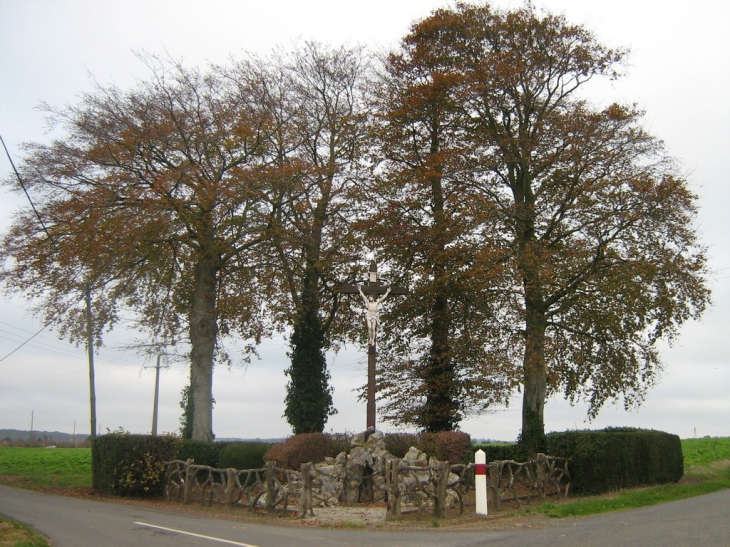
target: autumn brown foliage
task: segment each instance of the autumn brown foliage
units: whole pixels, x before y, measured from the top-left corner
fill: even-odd
[[[682,323],[701,314],[709,301],[705,250],[695,235],[696,197],[660,142],[642,126],[642,113],[630,105],[593,106],[579,93],[593,79],[619,77],[626,52],[605,47],[586,28],[568,23],[565,17],[537,11],[532,5],[508,11],[458,2],[454,8],[437,10],[412,26],[401,47],[388,58],[382,86],[381,117],[386,137],[378,189],[383,199],[372,227],[375,240],[395,272],[409,280],[421,297],[418,303],[404,303],[393,318],[402,327],[388,344],[395,357],[383,369],[383,392],[390,419],[431,427],[427,418],[435,401],[440,401],[440,428],[449,430],[467,410],[509,398],[514,381],[521,383],[523,403],[522,440],[536,448],[543,440],[544,405],[549,394],[561,391],[568,400],[586,399],[593,418],[606,401],[620,399],[628,408],[640,403],[662,368],[655,342],[674,339]],[[406,315],[407,306],[418,307],[414,319]],[[405,377],[407,397],[403,397],[399,377]]]
[[[97,85],[73,106],[45,109],[65,136],[49,144],[29,144],[20,171],[36,201],[43,226],[30,208],[19,213],[0,247],[3,286],[31,298],[43,320],[54,322],[63,336],[86,343],[84,309],[76,304],[89,291],[94,319],[94,344],[117,323],[124,307],[152,347],[179,343],[190,349],[193,439],[212,440],[212,373],[215,360],[230,362],[221,342],[229,335],[246,341],[249,354],[261,337],[275,330],[292,332],[286,417],[296,432],[321,431],[333,410],[325,353],[347,339],[363,340],[359,303],[350,303],[337,293],[338,284],[359,282],[369,253],[375,253],[385,280],[409,288],[409,296],[384,302],[377,387],[384,419],[430,432],[456,430],[461,419],[522,394],[522,441],[534,451],[544,440],[544,405],[550,394],[560,393],[571,402],[586,400],[591,418],[610,400],[638,406],[662,369],[657,342],[674,340],[684,322],[700,316],[709,302],[705,249],[696,234],[697,197],[662,143],[644,128],[643,113],[631,104],[592,104],[582,92],[593,79],[621,77],[626,51],[607,48],[587,29],[528,4],[512,11],[459,2],[414,23],[399,47],[383,59],[376,79],[370,77],[363,51],[309,44],[290,55],[246,58],[227,67],[188,70],[179,63],[143,56],[152,76],[129,90]]]
[[[264,455],[265,461],[276,461],[277,466],[288,469],[298,470],[301,464],[309,462],[317,463],[324,461],[326,457],[334,457],[341,452],[349,451],[350,436],[343,434],[330,434],[317,432],[301,434],[292,436],[280,443],[274,444]]]

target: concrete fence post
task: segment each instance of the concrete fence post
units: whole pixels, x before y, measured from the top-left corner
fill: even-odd
[[[445,514],[446,494],[450,472],[450,463],[447,461],[444,462],[440,462],[430,471],[435,474],[434,497],[434,516],[437,518],[444,518]]]
[[[274,514],[276,511],[276,500],[278,492],[277,492],[275,475],[276,471],[275,467],[276,463],[275,461],[266,462],[266,489],[265,512],[267,514]]]
[[[313,473],[314,467],[312,463],[305,463],[300,466],[302,481],[302,487],[300,499],[300,517],[305,518],[308,516],[314,516],[313,507],[313,495],[312,491],[313,487]]]
[[[401,518],[401,493],[399,487],[399,473],[401,460],[394,458],[386,461],[385,474],[386,489],[388,497],[386,515],[386,521],[395,520]]]
[[[192,499],[192,492],[193,480],[196,472],[193,468],[194,460],[189,458],[186,462],[185,476],[184,489],[184,495],[183,497],[185,505],[191,503]]]
[[[234,506],[237,500],[234,500],[236,492],[236,470],[229,467],[226,471],[226,489],[225,487],[226,504],[229,506]]]
[[[488,495],[489,503],[492,507],[493,511],[499,511],[501,507],[500,490],[500,483],[503,464],[502,462],[491,462],[489,465],[489,480]]]

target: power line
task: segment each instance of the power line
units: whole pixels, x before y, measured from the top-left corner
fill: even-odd
[[[1,135],[0,136],[0,141],[2,143],[4,150],[18,181],[22,188],[31,206],[43,229],[51,243],[55,246],[55,242],[51,236],[44,222],[34,204],[20,175],[13,161]]]
[[[17,179],[25,194],[32,208],[46,235],[54,248],[58,249],[58,246],[48,230],[27,189],[26,186],[15,165],[4,141],[0,134],[0,141],[2,144],[9,162]],[[16,352],[27,344],[42,332],[69,309],[74,305],[81,301],[81,298],[75,302],[72,302],[57,314],[38,331],[5,356],[0,359],[0,363]]]

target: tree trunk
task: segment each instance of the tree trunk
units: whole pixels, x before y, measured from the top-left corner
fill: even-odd
[[[459,422],[458,404],[454,396],[455,368],[451,357],[450,336],[450,320],[448,294],[448,267],[445,260],[448,226],[446,216],[442,177],[441,172],[430,175],[432,205],[434,218],[434,240],[433,269],[435,294],[432,306],[431,351],[424,369],[423,378],[426,388],[426,399],[423,412],[423,426],[427,432],[452,431]],[[433,132],[431,152],[435,155],[439,149],[438,134]]]
[[[323,351],[325,338],[323,326],[319,316],[318,276],[311,265],[305,275],[300,300],[300,305],[295,314],[295,322],[291,339],[292,351],[290,355],[291,365],[286,372],[290,379],[287,389],[285,416],[295,434],[318,432],[322,432],[329,416],[334,412],[325,355]]]
[[[453,396],[454,388],[454,366],[450,356],[449,335],[448,300],[445,294],[438,294],[435,299],[432,309],[433,316],[431,337],[432,341],[431,351],[424,371],[423,378],[426,385],[426,398],[423,414],[424,429],[429,432],[450,431],[454,429],[459,420],[457,404]]]
[[[544,313],[534,308],[531,302],[526,297],[525,349],[523,365],[524,374],[521,442],[531,454],[536,453],[543,448],[544,438],[544,407],[546,398],[547,382],[547,374],[544,351],[545,344],[546,320]]]
[[[536,198],[532,190],[528,169],[523,165],[514,165],[509,169],[515,203],[515,234],[518,251],[518,265],[523,278],[524,301],[525,343],[523,362],[523,388],[522,429],[520,437],[520,445],[531,455],[543,449],[544,439],[544,409],[547,385],[547,372],[545,358],[545,336],[547,325],[541,272],[543,256],[540,243],[536,238],[535,231],[536,213],[535,204]]]
[[[191,387],[194,405],[192,440],[212,442],[214,438],[212,424],[212,383],[214,356],[217,332],[218,332],[216,310],[217,282],[216,259],[211,256],[203,256],[195,266],[192,310],[190,322],[191,362]]]

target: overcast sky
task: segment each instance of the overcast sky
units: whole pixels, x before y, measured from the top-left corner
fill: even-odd
[[[677,345],[661,350],[666,367],[662,380],[638,411],[625,413],[620,405],[606,407],[593,423],[585,423],[586,406],[570,406],[556,397],[549,401],[544,412],[548,431],[630,425],[667,431],[682,436],[730,436],[730,195],[728,181],[730,169],[730,2],[718,0],[534,0],[536,7],[564,13],[573,22],[586,25],[606,44],[631,48],[630,71],[623,81],[594,87],[594,100],[636,103],[645,110],[648,130],[662,138],[701,198],[698,229],[709,248],[714,305],[698,323],[687,324]],[[394,47],[413,21],[448,3],[434,0],[108,0],[0,0],[0,132],[16,164],[21,162],[20,142],[49,142],[42,114],[35,109],[42,100],[57,106],[74,103],[79,94],[91,88],[89,77],[125,88],[148,76],[145,68],[135,57],[133,51],[168,54],[189,66],[223,62],[246,51],[265,54],[278,46],[289,48],[296,39],[382,48]],[[89,432],[88,366],[84,349],[71,346],[47,329],[24,346],[17,348],[43,326],[29,315],[24,299],[0,296],[0,428],[30,429],[32,414],[35,430]],[[214,430],[217,437],[270,438],[292,434],[284,418],[286,348],[281,340],[265,340],[260,349],[261,358],[247,366],[219,367],[214,375]],[[153,363],[119,348],[133,337],[121,332],[110,335],[97,357],[96,380],[98,422],[102,432],[121,428],[136,433],[150,432],[154,389]],[[365,406],[357,403],[353,389],[365,382],[366,364],[357,346],[328,358],[338,414],[330,419],[325,431],[359,431],[365,427]],[[521,398],[517,394],[511,406],[462,422],[462,429],[477,438],[514,440],[519,432]],[[161,372],[159,431],[178,430],[180,393],[188,377],[187,365],[180,359]],[[18,196],[0,188],[0,232],[5,230],[18,207],[28,205]],[[10,163],[0,150],[0,177],[11,175]],[[522,2],[496,0],[493,5],[513,8]],[[236,341],[226,344],[235,351]]]

